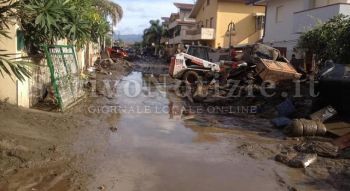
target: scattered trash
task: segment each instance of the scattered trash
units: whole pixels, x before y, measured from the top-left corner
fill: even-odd
[[[295,151],[296,150],[299,152],[311,154],[317,154],[318,156],[334,158],[338,156],[339,147],[329,142],[314,141],[310,141],[301,144],[295,147]]]
[[[328,107],[322,109],[310,115],[310,118],[313,120],[318,120],[322,122],[324,122],[328,120],[329,119],[330,119],[337,114],[337,112],[332,106],[328,106]]]
[[[350,133],[347,134],[335,140],[333,143],[339,147],[339,149],[345,149],[350,147]]]
[[[95,72],[96,68],[97,67],[88,67],[87,69],[88,73],[89,71],[90,73]]]
[[[350,159],[350,149],[347,149],[343,151],[339,154],[339,158],[346,159]]]
[[[288,166],[294,168],[306,168],[312,164],[312,163],[316,162],[317,158],[317,154],[299,154],[291,153],[293,154],[286,153],[288,154],[280,154],[275,157],[276,162],[280,162],[287,165]]]
[[[271,60],[263,59],[259,58],[260,62],[257,62],[257,71],[262,80],[267,81],[272,81],[277,83],[278,82],[286,80],[296,80],[300,79],[302,75],[297,72],[292,65],[286,62],[282,62]]]
[[[312,163],[316,162],[317,158],[317,154],[299,154],[298,156],[293,159],[289,162],[289,166],[296,168],[306,168],[312,164]]]
[[[342,64],[334,63],[330,61],[326,61],[324,70],[320,72],[319,83],[317,88],[320,94],[319,98],[325,103],[332,105],[336,109],[338,113],[346,115],[350,112],[350,98],[349,100],[350,92],[350,80],[349,76],[350,66],[347,64]]]
[[[283,153],[276,155],[275,160],[278,162],[285,164],[289,166],[289,161],[290,161],[297,156],[297,153],[295,152],[285,152],[287,153]]]
[[[292,120],[286,117],[278,117],[280,118],[276,118],[271,121],[274,126],[278,128],[289,126],[292,122]]]
[[[105,186],[103,185],[101,186],[100,186],[96,189],[101,190],[105,190]]]
[[[114,133],[116,133],[118,131],[118,127],[117,126],[114,126],[110,127],[110,130]]]
[[[327,131],[326,127],[323,123],[319,121],[315,121],[304,119],[295,119],[292,124],[287,131],[292,136],[298,137],[301,136],[323,136],[325,135]]]
[[[295,112],[296,110],[296,109],[291,100],[290,99],[286,99],[286,100],[277,106],[276,108],[278,112],[279,117],[285,117],[289,116]]]

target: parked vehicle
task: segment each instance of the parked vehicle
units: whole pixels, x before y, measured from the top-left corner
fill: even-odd
[[[338,64],[331,61],[327,61],[324,65],[323,69],[320,71],[319,78],[318,90],[320,94],[321,104],[323,103],[325,105],[331,104],[339,113],[343,113],[348,114],[350,111],[350,98],[349,100],[350,94],[350,65]]]
[[[128,53],[122,48],[121,47],[113,46],[113,47],[108,49],[109,54],[112,60],[114,60],[114,61],[118,59],[124,59],[128,58]]]

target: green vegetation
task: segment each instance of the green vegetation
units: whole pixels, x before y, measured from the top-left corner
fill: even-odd
[[[327,60],[331,59],[340,63],[347,63],[350,59],[350,16],[339,15],[324,23],[319,25],[311,30],[305,33],[301,36],[299,40],[298,47],[307,52],[310,52],[316,54],[316,58],[318,62],[323,62]]]
[[[20,23],[25,35],[25,39],[27,50],[29,54],[38,54],[40,51],[40,46],[43,44],[54,44],[56,40],[64,39],[80,48],[90,41],[95,42],[104,37],[111,29],[107,18],[111,18],[113,24],[116,24],[122,16],[123,12],[119,5],[107,0],[21,0],[21,6],[18,11]]]
[[[161,39],[162,37],[166,37],[168,36],[168,32],[162,25],[159,20],[151,20],[150,23],[150,27],[144,30],[143,39],[143,45],[147,47],[154,46],[155,48],[155,52],[157,53],[160,48],[161,50]]]
[[[123,13],[122,8],[117,4],[109,0],[19,0],[15,2],[14,0],[0,0],[0,36],[9,37],[6,32],[13,23],[17,22],[24,36],[25,50],[30,57],[43,57],[43,52],[41,48],[42,44],[54,44],[59,40],[66,40],[71,44],[76,45],[79,49],[90,42],[101,42],[111,29],[110,20],[114,26],[122,17]],[[0,72],[4,71],[10,75],[7,66],[10,67],[18,79],[23,79],[23,74],[29,74],[24,67],[11,62],[8,58],[9,55],[2,54],[0,57]]]

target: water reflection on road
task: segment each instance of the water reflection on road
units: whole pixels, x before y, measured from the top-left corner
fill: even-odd
[[[96,173],[97,180],[108,185],[112,178],[115,182],[109,187],[113,190],[158,191],[197,191],[267,190],[282,190],[281,186],[276,177],[276,171],[282,176],[290,176],[290,171],[281,170],[275,162],[267,158],[263,160],[254,160],[246,156],[241,155],[236,149],[239,145],[228,139],[249,139],[252,135],[224,128],[218,128],[228,126],[232,127],[242,125],[242,121],[246,126],[258,126],[264,123],[251,118],[237,119],[230,117],[215,117],[207,115],[196,115],[186,112],[186,103],[172,93],[167,92],[163,82],[155,85],[159,87],[146,87],[149,79],[145,78],[141,73],[135,72],[123,79],[118,89],[119,93],[116,104],[121,107],[140,107],[142,112],[122,112],[116,125],[119,131],[110,135],[109,144],[105,157],[98,162]],[[119,92],[125,91],[125,83],[138,82],[142,85],[142,89],[137,97],[131,97]],[[135,93],[137,85],[129,84],[128,88]],[[156,112],[153,108],[163,108]]]

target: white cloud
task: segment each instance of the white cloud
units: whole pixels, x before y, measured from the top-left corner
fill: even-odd
[[[116,30],[120,31],[121,34],[142,34],[143,30],[147,27],[150,20],[155,19],[159,19],[162,17],[168,17],[173,12],[177,12],[177,8],[172,4],[175,2],[189,3],[193,3],[193,0],[178,0],[180,1],[172,0],[113,0],[122,6],[124,11],[124,16],[122,20],[118,25]]]

